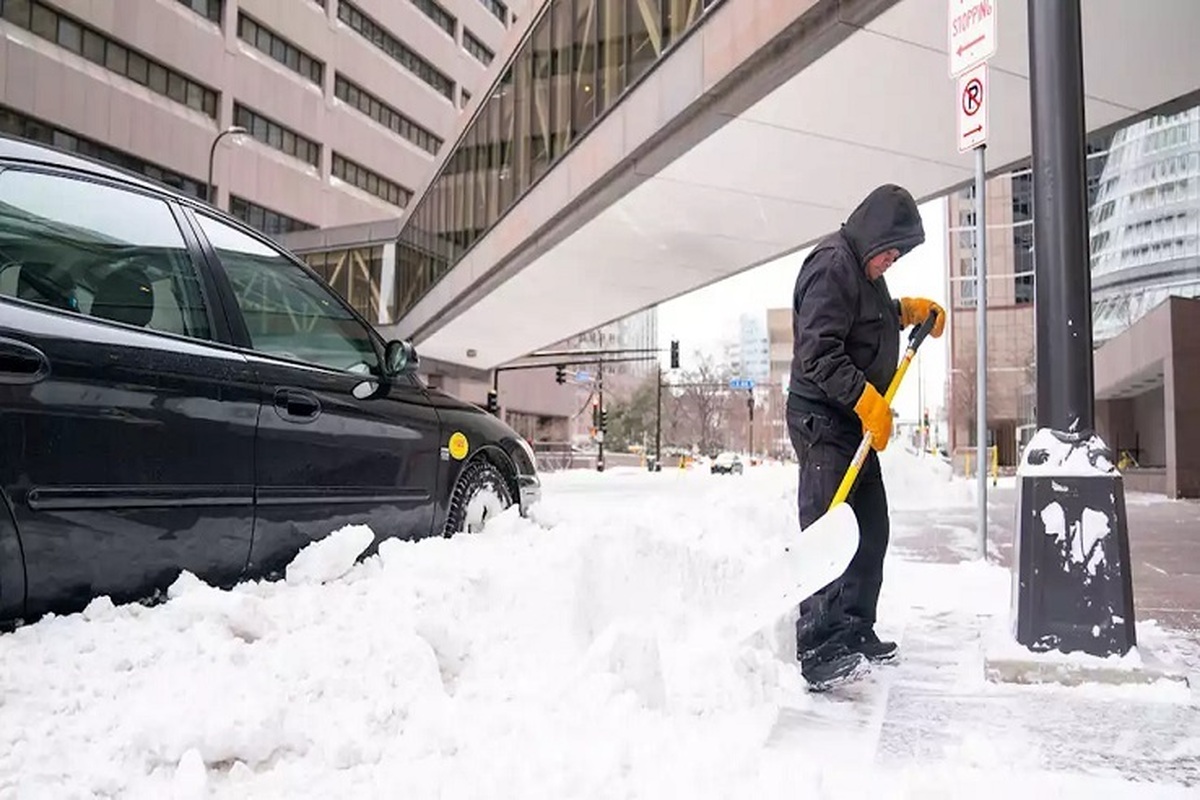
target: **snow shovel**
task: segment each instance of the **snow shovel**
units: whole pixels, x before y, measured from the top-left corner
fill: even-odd
[[[723,636],[741,642],[778,621],[781,616],[793,609],[802,601],[841,576],[857,552],[860,534],[854,510],[845,502],[870,451],[872,435],[866,432],[832,500],[828,511],[801,531],[797,541],[786,547],[782,558],[773,559],[764,567],[748,577],[741,590],[724,610],[725,623],[722,627]],[[925,321],[910,332],[908,346],[884,396],[890,406],[911,361],[936,322],[937,311],[932,311]]]
[[[929,334],[936,322],[938,312],[931,309],[930,314],[922,324],[914,328],[910,333],[908,346],[894,375],[885,393],[884,398],[889,408],[911,361],[914,357],[920,345]],[[871,448],[872,435],[869,431],[864,434],[859,446],[830,504],[830,510],[845,502],[857,478],[861,468]],[[819,524],[822,518],[815,521],[814,525]]]

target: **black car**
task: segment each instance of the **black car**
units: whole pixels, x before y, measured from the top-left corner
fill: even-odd
[[[116,603],[151,597],[186,569],[216,586],[278,573],[302,547],[346,524],[367,524],[382,537],[418,538],[477,529],[486,514],[519,502],[523,514],[540,493],[533,452],[519,434],[481,409],[428,388],[415,376],[416,355],[409,342],[387,342],[305,264],[225,213],[114,168],[24,141],[0,137],[0,621],[8,623],[82,609],[94,596],[109,595]]]

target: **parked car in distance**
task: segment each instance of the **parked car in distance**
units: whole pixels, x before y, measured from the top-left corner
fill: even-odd
[[[37,144],[0,136],[0,624],[80,610],[97,595],[122,603],[155,595],[186,569],[216,586],[278,573],[302,547],[347,524],[368,524],[377,535],[369,554],[385,536],[412,539],[478,530],[490,515],[516,503],[524,514],[540,494],[533,450],[514,430],[480,408],[426,387],[416,376],[417,354],[409,342],[387,341],[300,260],[225,213],[121,170]]]
[[[743,464],[738,454],[729,451],[720,453],[711,463],[710,470],[711,474],[736,474],[741,475],[743,472]]]

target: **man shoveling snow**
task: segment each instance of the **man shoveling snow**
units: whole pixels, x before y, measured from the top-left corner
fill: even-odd
[[[871,192],[851,214],[839,231],[818,243],[800,269],[793,295],[794,350],[787,408],[788,429],[799,463],[799,517],[802,530],[826,513],[865,433],[869,433],[873,450],[884,451],[892,431],[892,413],[885,394],[897,370],[901,328],[921,324],[935,313],[932,335],[941,336],[946,316],[939,305],[925,298],[892,299],[883,276],[896,260],[924,242],[925,236],[917,204],[909,192],[896,185],[883,185]],[[881,641],[874,630],[889,528],[887,499],[877,454],[870,452],[846,501],[855,511],[860,535],[858,550],[844,574],[801,603],[797,631],[797,653],[804,677],[815,690],[864,675],[870,663],[895,659],[896,643]]]

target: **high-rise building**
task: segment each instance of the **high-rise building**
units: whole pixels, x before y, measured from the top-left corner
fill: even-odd
[[[766,383],[770,376],[770,352],[768,336],[762,313],[743,313],[739,315],[733,338],[724,345],[725,362],[732,377],[752,379],[756,384]]]
[[[781,393],[786,393],[790,379],[793,351],[792,308],[767,309],[767,330],[769,361],[768,382],[779,389]]]
[[[0,0],[0,132],[34,139],[122,166],[200,198],[206,198],[211,164],[216,204],[270,235],[400,216],[433,164],[435,154],[454,131],[462,109],[502,46],[515,16],[504,0],[153,0],[94,2],[87,0]],[[247,133],[216,138],[236,125]]]
[[[741,375],[758,383],[766,383],[770,375],[770,351],[768,333],[763,313],[759,313],[742,313],[739,318],[739,364]]]
[[[786,401],[790,380],[793,350],[792,308],[772,308],[766,311],[769,360],[768,389],[761,394],[765,397],[763,419],[770,447],[766,453],[780,457],[789,457],[791,445],[786,425]]]
[[[1123,331],[1169,296],[1200,297],[1200,107],[1179,114],[1154,117],[1122,129],[1114,134],[1091,213],[1091,265],[1094,308],[1093,335],[1097,346]]]

